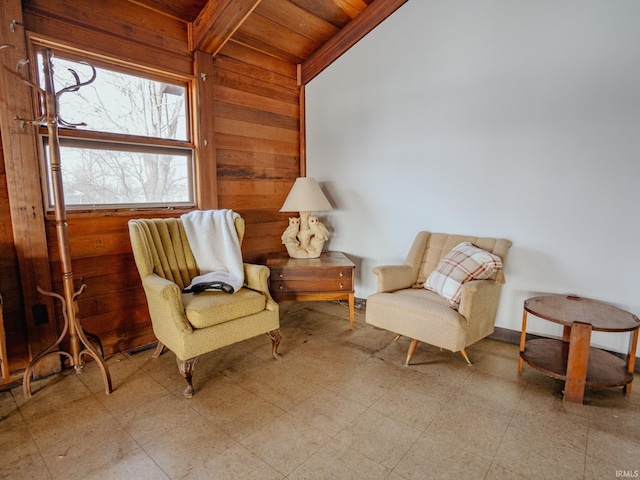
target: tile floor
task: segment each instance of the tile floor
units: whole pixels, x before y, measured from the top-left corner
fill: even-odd
[[[360,311],[353,331],[349,330],[347,308],[332,302],[283,303],[281,307],[282,360],[271,360],[268,337],[259,337],[204,356],[194,375],[195,396],[188,401],[182,397],[184,385],[169,351],[159,359],[151,359],[151,351],[114,355],[108,361],[115,391],[107,396],[98,368],[90,362],[79,375],[72,370],[32,383],[33,398],[25,400],[20,388],[0,393],[0,478],[21,479],[368,479],[608,479],[636,477],[640,468],[640,385],[628,400],[619,389],[588,389],[584,405],[566,404],[561,399],[562,384],[526,366],[522,375],[517,374],[518,346],[487,339],[467,349],[474,364],[468,368],[460,355],[420,344],[410,367],[402,366],[409,340],[393,342],[394,334],[367,326]]]

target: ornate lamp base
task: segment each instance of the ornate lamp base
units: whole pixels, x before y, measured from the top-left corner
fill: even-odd
[[[288,253],[291,258],[318,258],[322,252],[323,246],[328,237],[328,231],[324,225],[319,221],[317,216],[310,216],[310,212],[300,212],[300,217],[289,217],[289,225],[282,235],[281,239],[286,248]]]

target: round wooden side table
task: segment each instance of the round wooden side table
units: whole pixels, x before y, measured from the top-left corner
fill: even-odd
[[[630,395],[634,372],[636,351],[640,326],[640,318],[629,312],[595,300],[572,295],[549,295],[529,298],[524,303],[518,371],[522,372],[523,362],[552,377],[565,381],[564,400],[577,403],[583,403],[585,386],[608,387],[622,386],[626,397]],[[626,360],[590,345],[591,331],[612,332],[632,332]],[[527,317],[528,313],[545,320],[560,324],[564,327],[562,340],[545,338],[526,339],[526,331]]]

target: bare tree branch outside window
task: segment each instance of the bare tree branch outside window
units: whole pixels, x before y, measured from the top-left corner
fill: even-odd
[[[64,182],[66,204],[80,206],[193,203],[192,148],[166,146],[168,142],[154,142],[153,139],[189,141],[185,86],[162,82],[103,68],[96,68],[97,76],[93,83],[77,92],[63,94],[60,98],[60,114],[66,122],[87,124],[75,128],[79,131],[88,131],[130,136],[120,142],[113,134],[105,141],[78,139],[81,135],[65,136],[61,134],[61,160]],[[82,77],[91,73],[89,66],[54,56],[54,76],[57,89],[74,83],[70,68]],[[136,137],[151,139],[135,143],[130,140]]]

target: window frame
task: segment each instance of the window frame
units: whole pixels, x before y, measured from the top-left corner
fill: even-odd
[[[157,210],[190,210],[197,207],[198,196],[197,165],[197,154],[194,130],[195,121],[193,116],[196,109],[193,104],[194,88],[194,76],[175,73],[103,56],[86,49],[82,49],[39,38],[31,37],[29,43],[32,79],[39,79],[38,67],[36,59],[39,51],[43,48],[49,48],[56,55],[67,60],[89,63],[94,66],[147,79],[185,87],[185,107],[187,140],[180,140],[80,129],[58,126],[58,134],[61,144],[90,145],[99,148],[132,152],[149,151],[188,152],[190,157],[188,187],[190,199],[184,202],[161,202],[64,205],[68,213],[100,212],[106,215],[121,211]],[[51,201],[50,178],[46,156],[45,144],[49,136],[46,125],[39,125],[37,129],[38,147],[40,151],[39,165],[41,172],[41,182],[45,211],[48,217],[54,213],[54,207]],[[38,99],[35,99],[35,111],[39,111]]]

